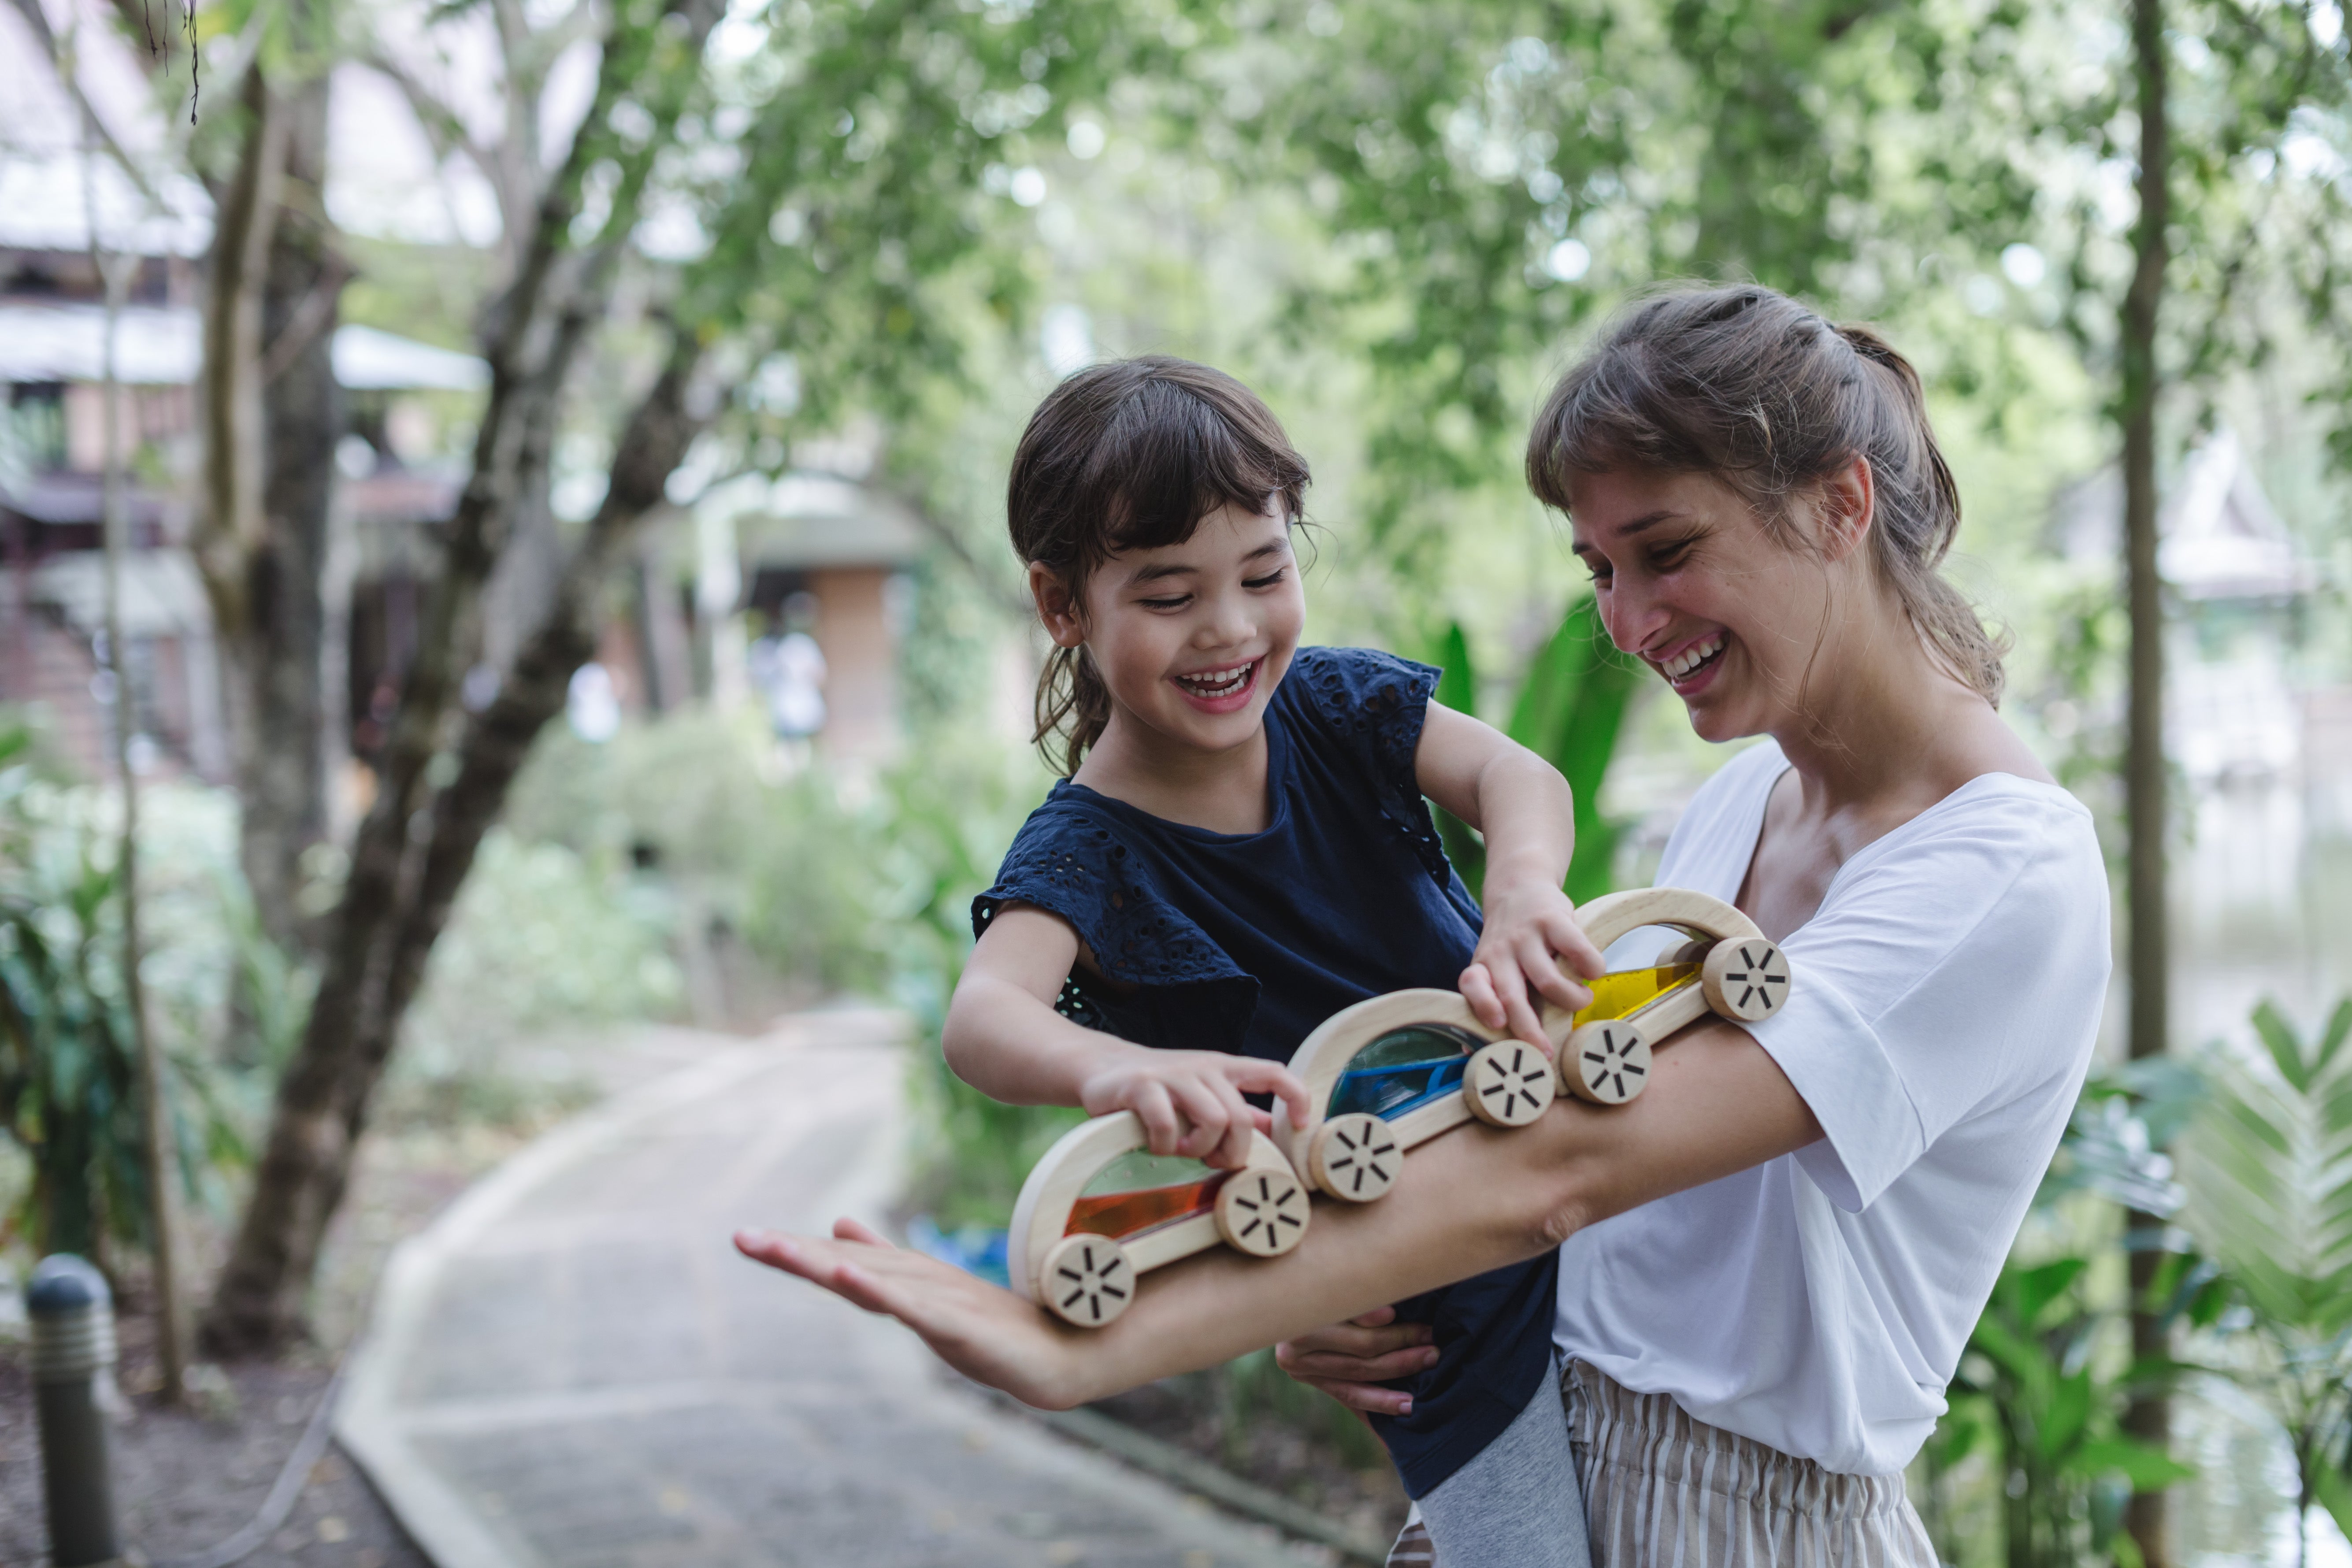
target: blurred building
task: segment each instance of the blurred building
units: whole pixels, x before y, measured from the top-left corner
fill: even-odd
[[[197,262],[210,228],[200,192],[179,192],[180,206],[163,212],[110,163],[66,154],[0,160],[0,700],[39,705],[64,754],[94,773],[107,770],[110,686],[101,676],[103,403],[106,355],[105,293],[89,251],[88,215],[95,204],[109,243],[139,261],[116,331],[115,374],[121,387],[131,552],[123,569],[124,660],[140,731],[160,764],[219,780],[229,765],[208,605],[186,545],[200,453],[194,386],[203,353]],[[370,328],[344,325],[331,343],[336,377],[349,396],[352,431],[339,453],[338,526],[351,544],[354,667],[371,654],[370,672],[403,658],[421,563],[420,530],[447,515],[457,480],[403,435],[404,403],[421,392],[473,392],[487,380],[479,360]]]
[[[696,507],[697,561],[695,587],[676,601],[679,618],[692,623],[667,633],[649,627],[644,642],[658,664],[666,648],[673,669],[650,671],[655,689],[682,689],[687,679],[677,663],[690,647],[702,671],[701,690],[720,698],[760,701],[773,716],[780,738],[799,739],[793,686],[821,668],[822,718],[807,735],[823,756],[856,763],[883,763],[897,752],[901,737],[898,658],[913,599],[908,571],[928,542],[923,522],[905,504],[869,487],[833,475],[791,473],[773,480],[754,475],[717,486]],[[812,641],[822,660],[814,665],[799,656],[797,637]]]

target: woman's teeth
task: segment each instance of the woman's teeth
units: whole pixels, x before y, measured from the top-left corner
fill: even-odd
[[[1228,668],[1176,677],[1177,683],[1194,695],[1212,700],[1234,694],[1245,684],[1255,667],[1255,660]]]
[[[1678,679],[1694,670],[1721,650],[1724,645],[1722,634],[1715,634],[1692,646],[1672,658],[1659,661],[1658,667],[1669,679]]]

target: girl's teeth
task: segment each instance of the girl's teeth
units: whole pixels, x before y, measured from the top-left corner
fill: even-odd
[[[1231,694],[1241,687],[1254,667],[1254,662],[1227,669],[1178,678],[1180,683],[1198,695],[1213,698]]]

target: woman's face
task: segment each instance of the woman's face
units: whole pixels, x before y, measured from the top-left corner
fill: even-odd
[[[1255,513],[1228,505],[1204,517],[1190,538],[1176,545],[1118,552],[1091,574],[1084,589],[1084,619],[1045,617],[1055,640],[1083,639],[1120,716],[1139,721],[1160,741],[1207,752],[1225,752],[1252,739],[1262,726],[1267,700],[1286,669],[1303,630],[1306,605],[1286,520],[1275,512]]]
[[[1825,632],[1832,572],[1821,558],[1774,537],[1738,492],[1706,474],[1622,470],[1577,475],[1570,490],[1574,551],[1593,574],[1601,614],[1614,644],[1657,671],[1685,703],[1696,733],[1715,742],[1772,731],[1795,716],[1796,700]],[[1800,501],[1785,524],[1797,538],[1809,537],[1813,506]]]

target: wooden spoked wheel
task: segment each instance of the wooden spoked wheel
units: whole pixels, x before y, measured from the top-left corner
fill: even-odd
[[[1565,1086],[1579,1098],[1602,1105],[1621,1105],[1639,1094],[1647,1082],[1652,1062],[1651,1044],[1638,1026],[1623,1019],[1596,1021],[1579,1027],[1570,1037],[1559,1065]]]
[[[1720,942],[1707,956],[1702,971],[1703,992],[1710,1007],[1723,1017],[1742,1022],[1759,1021],[1776,1012],[1790,992],[1790,966],[1778,946],[1763,937]]]
[[[1489,1044],[1472,1054],[1465,1072],[1464,1092],[1469,1110],[1479,1120],[1496,1127],[1513,1128],[1528,1125],[1542,1114],[1556,1095],[1555,1068],[1549,1058],[1522,1040],[1507,1039]]]
[[[1213,1210],[1217,1231],[1231,1247],[1252,1257],[1270,1258],[1288,1252],[1302,1239],[1310,1217],[1310,1199],[1305,1184],[1286,1168],[1248,1167],[1234,1173],[1220,1186]]]
[[[1076,1234],[1064,1237],[1047,1252],[1040,1277],[1038,1296],[1051,1312],[1081,1329],[1104,1327],[1122,1314],[1133,1300],[1137,1278],[1123,1248],[1112,1238],[1088,1234]]]
[[[1332,1117],[1317,1130],[1311,1142],[1308,1163],[1310,1179],[1325,1193],[1347,1202],[1370,1203],[1385,1195],[1395,1184],[1402,1170],[1402,1151],[1387,1122],[1370,1113],[1351,1112]]]

